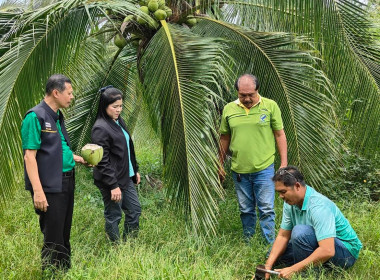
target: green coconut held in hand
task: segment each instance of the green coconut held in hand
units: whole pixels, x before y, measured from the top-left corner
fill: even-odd
[[[81,150],[81,154],[84,160],[90,164],[94,166],[96,166],[101,160],[103,156],[103,149],[101,146],[94,144],[86,144]]]

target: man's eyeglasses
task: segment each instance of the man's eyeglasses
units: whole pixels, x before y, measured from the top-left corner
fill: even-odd
[[[286,174],[288,174],[296,180],[297,183],[298,181],[294,174],[288,171],[289,170],[282,169],[278,171],[278,173],[281,177],[282,176]]]

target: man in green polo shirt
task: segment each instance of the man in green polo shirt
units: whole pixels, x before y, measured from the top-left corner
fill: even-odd
[[[237,79],[235,86],[238,93],[238,99],[229,103],[224,107],[220,129],[220,162],[222,167],[227,153],[229,149],[232,154],[231,168],[240,209],[244,235],[249,238],[255,233],[256,219],[256,204],[259,211],[259,220],[263,235],[268,243],[273,243],[275,237],[274,186],[272,179],[274,173],[275,141],[276,141],[281,161],[280,167],[287,166],[287,144],[279,107],[274,101],[259,95],[259,82],[256,76],[245,74]],[[225,173],[221,167],[219,174],[223,180]]]
[[[271,250],[265,266],[267,269],[271,269],[274,264],[285,264],[287,267],[278,270],[280,273],[280,277],[288,279],[295,273],[301,271],[310,265],[315,265],[327,262],[327,263],[344,268],[348,268],[352,266],[358,257],[362,245],[355,232],[348,221],[337,206],[329,199],[316,191],[311,187],[305,184],[303,175],[295,166],[289,166],[278,170],[273,178],[276,190],[284,201],[282,222],[280,230]]]
[[[74,191],[75,183],[74,170],[75,162],[85,163],[82,157],[72,154],[69,138],[64,123],[63,116],[59,109],[68,107],[74,97],[71,81],[66,77],[57,73],[48,79],[46,86],[46,94],[41,103],[29,110],[26,114],[21,127],[22,144],[24,152],[25,172],[25,185],[27,190],[31,191],[34,206],[39,217],[40,228],[44,236],[44,244],[41,252],[43,269],[51,266],[67,270],[71,266],[70,257],[71,253],[70,242],[70,234],[74,201]]]

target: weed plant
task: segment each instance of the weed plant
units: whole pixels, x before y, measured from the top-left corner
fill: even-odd
[[[326,181],[326,188],[331,191],[328,192],[330,196],[336,199],[343,197],[355,198],[359,200],[365,200],[380,201],[380,162],[376,153],[373,158],[364,158],[350,151],[346,150],[342,155],[343,164],[337,164],[337,170],[340,176],[335,176]]]
[[[91,169],[79,166],[76,170],[76,192],[71,242],[72,246],[72,267],[66,274],[58,273],[50,279],[207,279],[251,279],[255,266],[264,262],[268,246],[264,244],[261,235],[257,233],[248,245],[242,239],[242,232],[237,203],[232,182],[227,178],[226,185],[226,199],[219,202],[220,212],[219,223],[216,236],[196,236],[185,219],[172,210],[160,185],[161,163],[159,146],[150,145],[138,146],[138,158],[143,181],[138,188],[142,206],[141,229],[137,238],[129,239],[117,246],[113,245],[107,240],[104,230],[103,205],[100,193],[93,184]],[[0,279],[41,279],[40,260],[40,251],[42,243],[42,235],[39,230],[38,219],[33,209],[30,194],[21,188],[0,215]],[[310,269],[293,279],[380,279],[380,259],[378,255],[380,251],[380,203],[344,198],[337,203],[357,232],[364,246],[359,259],[352,269],[346,271],[335,269],[331,271]],[[276,224],[280,225],[282,201],[276,198]],[[153,180],[148,183],[145,176]]]

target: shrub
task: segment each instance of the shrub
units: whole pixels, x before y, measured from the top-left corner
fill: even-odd
[[[338,167],[339,177],[329,178],[327,181],[328,189],[332,190],[331,195],[340,198],[350,196],[363,196],[369,199],[377,201],[379,200],[380,190],[380,171],[379,160],[375,158],[365,158],[351,152],[347,152],[343,154],[343,166]]]

